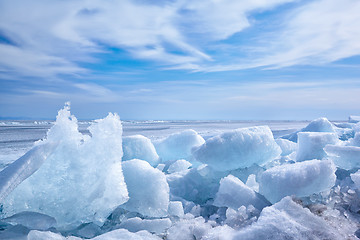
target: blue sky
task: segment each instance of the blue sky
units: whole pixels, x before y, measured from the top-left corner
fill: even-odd
[[[220,119],[239,120],[297,120],[312,119],[323,116],[336,120],[345,119],[350,115],[360,115],[360,14],[360,2],[356,0],[305,0],[243,0],[167,0],[157,1],[143,0],[123,1],[107,0],[32,0],[0,0],[0,118],[52,119],[67,100],[72,103],[72,112],[80,119],[91,119],[103,117],[109,112],[117,112],[122,119],[161,119],[216,120]]]

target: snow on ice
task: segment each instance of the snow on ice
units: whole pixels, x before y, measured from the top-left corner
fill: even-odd
[[[209,139],[201,146],[193,150],[193,152],[195,159],[208,165],[220,171],[234,170],[235,169],[249,167],[254,164],[260,165],[272,160],[279,156],[281,154],[281,150],[274,140],[273,135],[269,127],[265,126],[260,126],[258,127],[242,128],[227,132]]]
[[[122,137],[122,125],[118,116],[111,113],[103,119],[89,122],[89,134],[79,133],[77,120],[71,113],[68,103],[58,114],[57,119],[43,140],[36,142],[31,150],[0,172],[0,239],[55,240],[70,240],[91,239],[95,240],[128,239],[208,240],[223,239],[353,239],[360,236],[358,223],[360,219],[360,123],[355,123],[356,117],[350,117],[350,123],[332,123],[325,118],[315,119],[306,127],[289,135],[274,139],[271,129],[266,126],[242,128],[211,135],[207,132],[206,141],[197,131],[184,129],[158,140],[140,135]]]
[[[296,195],[298,197],[303,197],[308,196],[314,193],[318,193],[329,190],[334,186],[336,179],[335,173],[336,169],[335,165],[330,160],[310,160],[306,161],[274,167],[267,170],[260,176],[259,189],[260,193],[264,195],[270,202],[275,203],[286,196]]]
[[[316,159],[322,159],[327,156],[325,150],[324,152],[324,147],[329,144],[336,144],[338,140],[338,136],[334,133],[316,132],[301,132],[299,133],[298,134],[298,148],[296,157],[296,161],[302,161]]]
[[[297,142],[299,132],[328,132],[335,133],[336,131],[336,127],[326,118],[319,118],[312,121],[304,128],[298,131],[288,135],[282,137],[284,138],[292,141]]]

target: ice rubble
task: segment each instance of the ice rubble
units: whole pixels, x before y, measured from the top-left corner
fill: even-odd
[[[360,125],[342,124],[341,131],[325,118],[317,119],[293,136],[299,136],[297,144],[285,139],[274,139],[269,127],[255,127],[238,129],[208,138],[206,142],[193,129],[174,134],[153,144],[148,138],[140,135],[122,137],[122,127],[117,115],[109,114],[106,118],[92,123],[89,129],[91,136],[83,135],[78,131],[76,118],[70,114],[68,105],[59,112],[55,125],[49,131],[46,139],[40,142],[28,153],[0,173],[0,194],[2,198],[0,210],[0,239],[38,239],[79,240],[83,238],[97,240],[110,239],[209,239],[352,239],[360,235],[356,224],[359,220],[360,172]],[[341,133],[350,133],[349,138],[343,139]],[[294,196],[295,203],[289,196]]]
[[[323,219],[314,215],[307,209],[305,209],[293,201],[290,197],[287,197],[272,206],[264,208],[256,222],[249,226],[237,231],[225,229],[229,236],[221,239],[244,239],[248,240],[269,239],[276,239],[280,240],[284,239],[327,239],[331,240],[342,239],[346,237],[333,228]],[[220,239],[214,237],[219,237],[222,235],[223,227],[219,227],[216,231],[211,232],[211,236],[205,236],[204,239]]]
[[[160,240],[160,238],[146,231],[145,230],[134,233],[127,231],[129,230],[123,229],[119,229],[112,231],[108,232],[96,237],[90,239],[93,240]],[[27,240],[81,240],[81,238],[71,236],[69,237],[64,237],[58,234],[51,232],[43,232],[35,230],[31,230],[27,237]]]
[[[235,169],[249,167],[253,164],[261,165],[279,156],[281,152],[281,150],[274,140],[273,135],[269,127],[265,126],[257,126],[259,127],[241,128],[207,139],[205,143],[199,147],[193,150],[193,154],[196,160],[207,164],[215,169],[222,171],[232,170]]]
[[[270,202],[275,203],[286,196],[296,195],[298,197],[310,196],[311,194],[329,190],[334,186],[336,180],[336,176],[335,174],[336,168],[332,161],[326,160],[311,160],[307,161],[274,167],[267,170],[260,175],[259,187],[260,193],[264,195]]]
[[[139,159],[144,160],[148,162],[153,166],[156,166],[159,162],[159,157],[157,153],[153,144],[150,139],[144,136],[140,135],[132,135],[134,136],[129,136],[123,137],[123,156],[122,160],[124,161],[134,159]]]
[[[42,141],[41,145],[56,144],[55,148],[48,156],[36,172],[21,183],[2,202],[4,213],[8,216],[23,211],[35,211],[56,217],[59,226],[96,221],[103,222],[110,213],[119,205],[128,200],[128,192],[123,178],[121,166],[122,148],[122,126],[118,116],[110,113],[106,118],[97,121],[88,128],[92,137],[79,133],[77,126],[77,119],[69,113],[70,108],[67,104],[58,114],[56,122],[52,128],[48,131],[46,139]],[[30,158],[37,164],[45,154],[36,150]]]
[[[183,159],[191,161],[192,160],[191,156],[191,152],[192,148],[202,145],[206,141],[195,131],[190,129],[181,132],[172,134],[166,138],[161,140],[154,143],[157,151],[163,162],[171,160],[176,160]]]

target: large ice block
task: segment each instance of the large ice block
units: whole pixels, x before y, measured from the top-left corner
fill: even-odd
[[[119,205],[128,200],[128,192],[123,177],[121,165],[122,149],[122,127],[119,117],[115,114],[109,114],[106,118],[98,120],[89,127],[91,136],[81,134],[78,130],[76,118],[70,114],[68,104],[64,109],[60,110],[54,125],[48,132],[46,138],[41,144],[56,144],[55,148],[48,156],[39,169],[13,190],[3,202],[3,212],[8,216],[21,211],[34,211],[55,217],[59,226],[78,224],[84,222],[103,222],[110,213]],[[37,159],[42,157],[43,152],[33,151],[31,158]]]
[[[327,155],[323,148],[327,145],[330,144],[335,144],[339,141],[337,136],[335,133],[317,132],[302,132],[298,133],[298,149],[296,153],[296,161],[302,161],[316,159],[322,159],[327,156]]]
[[[148,162],[153,166],[156,166],[159,162],[159,157],[157,153],[153,144],[150,139],[144,136],[140,135],[132,135],[134,136],[129,136],[123,137],[123,161],[134,159],[139,159],[144,160]]]
[[[141,160],[135,159],[133,160],[125,161],[122,165],[125,179],[129,193],[129,201],[123,205],[124,208],[130,211],[136,212],[149,217],[162,217],[167,216],[167,212],[169,203],[169,187],[164,173],[157,169],[152,167],[148,162]]]
[[[185,159],[186,160],[191,161],[191,152],[192,148],[199,146],[206,141],[195,131],[190,129],[177,133],[175,133],[162,140],[158,141],[154,143],[157,151],[163,162],[171,160]]]
[[[267,206],[271,204],[265,200],[262,196],[247,186],[239,179],[231,175],[229,175],[221,180],[219,189],[217,193],[214,201],[214,205],[220,207],[229,207],[233,209],[237,209],[242,206],[247,206],[252,205],[256,208],[260,210]]]
[[[312,121],[304,128],[298,131],[288,135],[281,137],[292,141],[297,142],[299,132],[330,132],[335,133],[336,131],[336,127],[326,118],[319,118]]]
[[[331,145],[327,145],[324,149],[325,151],[333,161],[338,167],[346,170],[350,170],[354,168],[359,168],[360,166],[360,147],[351,146]]]
[[[272,132],[268,126],[257,126],[259,127],[241,128],[227,132],[209,139],[201,146],[193,150],[194,157],[199,161],[205,163],[219,171],[233,170],[234,169],[249,167],[254,164],[260,165],[276,158],[281,154],[281,149],[274,140]]]
[[[310,160],[306,161],[274,167],[267,170],[260,175],[259,188],[260,193],[264,195],[270,202],[275,203],[286,196],[295,195],[298,197],[302,197],[328,190],[335,185],[336,177],[335,172],[336,168],[332,161],[328,160]]]

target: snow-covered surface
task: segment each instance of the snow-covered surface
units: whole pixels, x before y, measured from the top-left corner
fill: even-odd
[[[116,114],[110,114],[102,120],[79,122],[70,113],[68,105],[59,112],[57,121],[0,121],[0,170],[0,191],[2,198],[0,206],[0,239],[48,240],[113,239],[252,239],[355,239],[360,236],[359,224],[360,220],[360,157],[360,124],[340,122],[334,124],[324,118],[316,119],[310,123],[285,121],[281,122],[201,121],[120,121]],[[299,133],[299,143],[290,138],[297,138]]]
[[[296,195],[298,197],[303,197],[308,196],[314,193],[318,193],[329,190],[334,186],[336,179],[335,173],[336,169],[332,161],[326,160],[311,160],[307,161],[274,167],[267,170],[261,174],[260,181],[259,190],[270,202],[275,203],[286,196]]]
[[[345,236],[340,233],[323,219],[311,213],[309,209],[305,209],[298,204],[292,201],[291,197],[286,197],[276,204],[266,208],[262,211],[256,223],[255,223],[248,227],[234,233],[234,239],[245,239],[249,240],[268,239],[276,239],[280,240],[291,239],[327,239],[331,240],[346,239]]]

